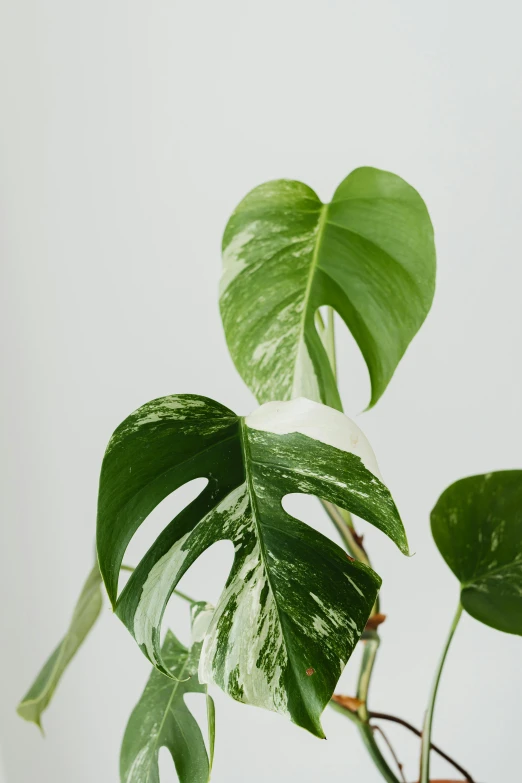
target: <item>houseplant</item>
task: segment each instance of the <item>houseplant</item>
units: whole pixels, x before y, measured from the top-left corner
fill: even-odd
[[[406,779],[400,764],[384,754],[375,734],[378,723],[399,718],[370,712],[369,694],[380,637],[379,577],[373,570],[355,516],[378,528],[398,546],[397,558],[409,554],[406,532],[390,492],[382,481],[374,453],[360,428],[343,413],[336,377],[334,310],[350,329],[367,364],[371,382],[371,407],[381,398],[397,366],[430,309],[435,287],[435,251],[431,221],[420,195],[400,177],[376,169],[360,167],[341,183],[329,204],[322,204],[310,187],[282,179],[254,188],[237,207],[225,228],[220,303],[227,344],[238,371],[257,398],[260,407],[241,418],[220,403],[197,395],[174,395],[154,400],[135,411],[116,429],[108,445],[101,470],[97,532],[97,560],[81,594],[68,631],[18,707],[20,715],[39,724],[63,672],[100,613],[103,583],[115,610],[154,667],[124,734],[120,766],[122,782],[159,781],[157,761],[160,746],[169,748],[181,783],[202,783],[211,777],[215,719],[212,697],[207,694],[208,741],[182,700],[187,691],[205,692],[212,681],[237,700],[279,712],[317,737],[324,736],[319,716],[329,703],[353,722],[382,778],[393,783]],[[432,512],[432,532],[442,555],[461,583],[461,597],[435,679],[421,735],[420,782],[430,781],[431,734],[437,688],[447,651],[462,610],[500,631],[522,634],[522,471],[506,471],[460,480],[445,491]],[[233,541],[236,559],[216,608],[175,591],[180,578],[209,546],[223,538]],[[208,485],[163,531],[135,569],[123,562],[127,544],[151,511],[177,487],[204,476]],[[341,538],[344,548],[289,515],[280,504],[285,495],[295,492],[317,495]],[[161,636],[163,613],[173,592],[189,603],[193,628],[192,647],[184,648],[170,630]],[[356,695],[335,695],[336,682],[358,642],[365,646]],[[121,569],[132,572],[125,588],[117,592]],[[453,762],[461,777],[474,780],[457,762]]]

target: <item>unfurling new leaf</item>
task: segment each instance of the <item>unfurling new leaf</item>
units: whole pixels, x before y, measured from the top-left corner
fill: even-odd
[[[203,644],[199,672],[200,682],[215,682],[235,699],[281,713],[318,736],[323,736],[319,717],[331,696],[341,672],[362,633],[376,597],[381,580],[370,568],[349,559],[335,543],[286,513],[282,506],[283,496],[296,492],[317,495],[357,514],[385,532],[404,552],[408,551],[404,529],[391,495],[381,481],[373,452],[362,432],[347,417],[331,408],[303,399],[265,405],[244,419],[223,406],[200,396],[180,395],[158,399],[140,408],[120,425],[109,443],[101,471],[97,539],[100,568],[116,611],[149,659],[165,674],[170,674],[159,649],[161,621],[171,593],[183,575],[203,552],[219,540],[230,539],[235,547],[233,567],[213,616]],[[163,499],[180,486],[200,476],[209,481],[204,491],[167,526],[137,567],[119,598],[117,592],[119,570],[125,549],[140,524]]]
[[[255,188],[240,203],[229,220],[223,239],[223,272],[220,291],[220,305],[228,346],[236,367],[260,403],[302,396],[339,408],[341,404],[332,370],[314,323],[316,311],[325,304],[334,307],[352,333],[368,366],[372,390],[370,406],[375,404],[385,390],[403,354],[423,322],[431,306],[435,285],[435,251],[432,225],[425,205],[418,192],[397,175],[366,166],[353,171],[338,187],[330,204],[323,204],[313,190],[299,181],[275,180]]]
[[[509,470],[470,477],[458,481],[445,490],[437,502],[431,514],[431,526],[435,542],[446,562],[461,583],[461,603],[468,613],[485,624],[502,631],[522,635],[522,470]]]
[[[153,669],[142,695],[132,713],[126,728],[120,756],[120,783],[160,783],[158,758],[161,747],[166,747],[172,756],[180,783],[208,783],[211,771],[215,729],[213,700],[207,693],[206,687],[198,682],[197,672],[202,643],[198,628],[213,607],[199,602],[192,607],[193,644],[189,650],[181,644],[171,631],[167,632],[162,648],[162,658],[172,677],[167,677],[156,669]],[[207,705],[209,748],[207,752],[201,729],[184,701],[184,696],[189,693],[207,694]]]
[[[41,728],[41,716],[48,706],[56,688],[69,663],[93,626],[102,608],[101,576],[97,564],[92,570],[85,583],[77,603],[67,632],[58,646],[51,655],[41,670],[33,684],[18,706],[17,711],[20,716],[26,720],[34,722]]]

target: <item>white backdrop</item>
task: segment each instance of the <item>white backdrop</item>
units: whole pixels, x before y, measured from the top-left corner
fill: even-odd
[[[438,287],[433,310],[376,409],[356,419],[369,438],[404,517],[415,557],[407,560],[378,531],[366,531],[376,570],[383,576],[382,607],[388,613],[373,689],[372,708],[396,713],[420,725],[431,678],[457,599],[457,585],[429,538],[429,511],[443,488],[462,475],[521,466],[521,394],[520,219],[522,171],[521,10],[518,2],[386,0],[226,0],[186,3],[175,0],[1,0],[0,240],[3,267],[1,415],[3,435],[1,550],[1,744],[7,783],[116,783],[121,732],[149,671],[146,660],[108,609],[66,676],[44,720],[47,739],[15,716],[15,705],[66,626],[76,595],[91,564],[98,474],[105,445],[114,427],[139,404],[166,393],[191,392],[209,395],[244,414],[255,405],[227,355],[217,307],[221,233],[229,213],[248,189],[272,177],[301,178],[327,200],[340,180],[356,166],[371,165],[398,172],[421,191],[435,224],[439,264]],[[522,639],[496,633],[465,616],[458,631],[441,686],[434,739],[468,767],[480,783],[512,780],[519,766],[522,678]],[[380,781],[350,722],[328,710],[323,718],[329,741],[321,742],[274,715],[236,704],[216,692],[218,728],[214,783]],[[358,416],[370,396],[365,365],[343,327],[339,329],[341,376],[346,412]],[[207,554],[182,583],[187,592],[215,601],[231,560],[225,544]],[[128,559],[135,559],[193,488],[165,502],[132,546]],[[413,781],[417,771],[417,741],[399,728],[390,730]],[[325,532],[334,535],[315,502],[290,500],[291,508]],[[344,673],[342,690],[350,692],[357,661]],[[446,776],[451,768],[436,759],[433,771]],[[164,782],[176,779],[166,757]],[[175,607],[173,616],[185,624],[185,608]]]

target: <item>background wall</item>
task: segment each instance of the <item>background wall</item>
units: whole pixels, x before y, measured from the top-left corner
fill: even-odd
[[[384,580],[382,599],[387,618],[371,704],[420,724],[433,670],[457,601],[457,585],[429,538],[428,513],[443,488],[462,475],[521,466],[521,399],[520,214],[522,195],[521,10],[518,2],[386,0],[275,0],[184,3],[177,0],[2,0],[0,26],[1,87],[0,212],[1,217],[3,382],[0,389],[3,442],[0,586],[2,599],[0,737],[7,783],[116,782],[119,744],[126,721],[147,677],[148,663],[108,609],[65,678],[44,720],[47,740],[15,716],[15,704],[64,630],[92,556],[98,471],[112,429],[134,408],[154,397],[175,392],[203,393],[245,414],[255,405],[228,357],[217,308],[221,231],[234,205],[252,187],[275,176],[303,179],[327,201],[340,180],[356,166],[371,165],[398,172],[422,192],[434,220],[439,258],[438,288],[434,308],[376,409],[357,418],[372,443],[401,510],[416,556],[406,560],[379,532],[365,530],[376,568]],[[434,737],[483,783],[511,780],[518,767],[522,681],[522,640],[494,632],[465,616],[457,634],[441,688]],[[235,704],[217,691],[218,731],[214,783],[285,781],[379,781],[351,724],[329,710],[323,718],[329,741],[320,742],[276,716]],[[363,361],[342,327],[341,380],[347,413],[356,416],[369,400],[369,383]],[[204,557],[182,583],[196,597],[216,600],[231,560],[225,544]],[[195,489],[190,487],[164,503],[133,544],[127,560],[136,561],[154,535]],[[390,730],[413,781],[417,772],[417,742],[400,728]],[[334,535],[316,502],[290,499],[291,508],[323,531]],[[350,693],[357,661],[350,662],[340,689]],[[186,631],[185,607],[174,607],[173,616]],[[436,759],[433,770],[445,776],[450,768]],[[176,779],[166,757],[164,782]]]

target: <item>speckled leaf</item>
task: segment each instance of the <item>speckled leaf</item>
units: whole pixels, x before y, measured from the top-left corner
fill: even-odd
[[[101,474],[98,525],[99,562],[109,594],[117,612],[149,659],[166,674],[168,670],[162,661],[159,641],[162,616],[173,589],[193,562],[216,541],[230,539],[236,547],[232,569],[205,638],[199,671],[200,682],[214,682],[238,700],[279,712],[321,737],[320,715],[330,697],[341,672],[363,630],[380,585],[379,577],[360,563],[352,562],[335,543],[285,512],[280,502],[286,494],[297,492],[315,494],[357,514],[388,534],[404,552],[408,550],[403,526],[389,492],[378,477],[378,467],[368,441],[354,423],[335,409],[303,399],[280,403],[268,403],[244,419],[205,397],[182,395],[157,399],[134,412],[114,433],[105,456]],[[118,574],[124,551],[134,532],[155,506],[179,486],[199,476],[209,479],[205,490],[166,527],[135,570],[117,601]]]
[[[312,189],[300,182],[288,180],[271,181],[252,190],[237,207],[229,221],[223,237],[223,273],[220,290],[220,305],[228,346],[238,371],[260,402],[303,396],[340,408],[340,400],[327,357],[313,321],[317,308],[329,304],[338,312],[354,336],[368,366],[372,385],[371,406],[381,397],[405,351],[430,309],[435,287],[435,252],[432,225],[425,205],[418,192],[398,176],[371,167],[357,168],[339,185],[330,204],[323,204]]]
[[[461,582],[461,603],[470,615],[491,627],[510,633],[522,635],[522,470],[510,470],[469,477],[456,482],[441,495],[431,514],[431,527],[436,544],[449,567]]]
[[[207,783],[210,778],[214,740],[214,707],[212,699],[207,695],[209,746],[208,753],[200,727],[185,703],[184,696],[189,693],[207,693],[207,687],[199,683],[197,673],[202,644],[202,638],[195,638],[190,649],[181,644],[169,630],[162,646],[162,658],[172,677],[167,677],[156,669],[153,670],[141,697],[133,711],[126,728],[120,756],[120,783],[160,783],[158,760],[160,748],[165,746],[172,756],[180,783]],[[192,606],[193,629],[213,608],[202,603]]]
[[[41,728],[41,716],[48,706],[66,668],[93,626],[102,608],[101,576],[97,564],[92,570],[85,583],[77,603],[67,632],[58,646],[51,655],[41,670],[33,684],[18,706],[17,711],[21,717],[36,724]]]

